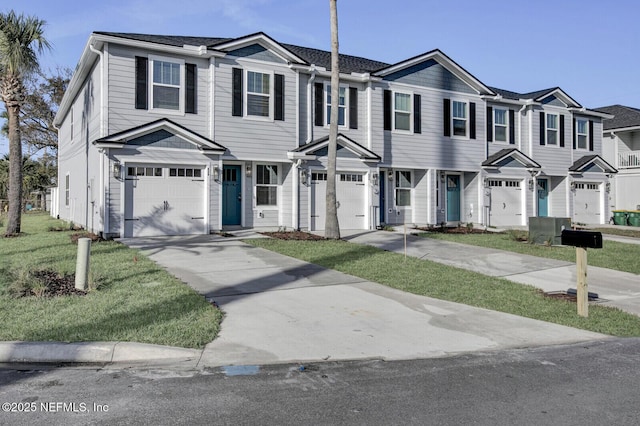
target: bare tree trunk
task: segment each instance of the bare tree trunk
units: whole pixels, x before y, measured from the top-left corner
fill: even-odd
[[[8,235],[19,234],[21,230],[22,192],[22,149],[19,125],[19,117],[20,109],[18,105],[7,106],[7,110],[9,121],[9,187],[8,196],[9,204],[7,226],[5,234]]]
[[[336,186],[336,163],[338,124],[339,100],[339,54],[337,6],[337,0],[330,0],[331,44],[331,106],[328,154],[327,174],[326,207],[325,237],[329,239],[340,239],[340,231],[337,213]]]

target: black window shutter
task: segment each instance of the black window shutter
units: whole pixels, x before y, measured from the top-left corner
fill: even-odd
[[[572,128],[573,132],[573,138],[572,136],[573,142],[573,149],[575,150],[577,146],[577,137],[576,133],[577,133],[576,123],[576,119],[574,117],[573,119],[573,124]]]
[[[358,89],[354,87],[349,87],[349,129],[358,129]]]
[[[564,115],[561,114],[560,117],[559,121],[560,131],[560,147],[564,147],[565,145],[565,136],[564,119]]]
[[[443,99],[443,112],[444,136],[451,136],[451,106],[450,99]]]
[[[515,144],[515,111],[510,109],[509,112],[509,143],[511,144]]]
[[[540,145],[545,145],[546,140],[545,139],[546,127],[545,118],[545,114],[544,112],[540,112],[540,123],[539,127],[540,141]]]
[[[275,97],[274,120],[284,121],[284,75],[279,74],[275,74],[275,83],[274,87],[275,91]]]
[[[421,95],[414,94],[414,133],[419,134],[421,133]]]
[[[135,75],[136,80],[135,93],[135,109],[148,109],[148,85],[147,81],[148,77],[148,58],[135,56],[135,63],[136,68]]]
[[[196,82],[196,65],[187,63],[185,65],[185,83],[186,87],[185,94],[185,113],[190,113],[194,114],[197,113],[196,106],[196,89],[197,91]]]
[[[317,126],[324,126],[324,85],[321,83],[314,83],[315,98],[314,102],[315,124]]]
[[[232,116],[243,116],[243,70],[239,68],[233,68],[232,89]]]
[[[470,109],[469,113],[470,117],[470,138],[472,139],[476,139],[476,105],[473,101],[468,105],[470,105]]]
[[[383,99],[383,124],[384,130],[391,130],[392,124],[392,108],[391,104],[392,100],[392,92],[389,90],[384,90]]]
[[[589,151],[594,151],[594,124],[593,120],[589,120]]]
[[[489,106],[488,105],[486,109],[487,113],[486,112],[487,119],[486,117],[487,125],[487,132],[486,139],[487,137],[487,142],[492,142],[493,140],[493,108]]]

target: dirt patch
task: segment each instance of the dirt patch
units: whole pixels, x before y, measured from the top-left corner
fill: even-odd
[[[307,241],[324,240],[324,238],[320,236],[306,232],[300,231],[282,231],[278,232],[263,232],[260,234],[273,238],[285,240],[298,240]]]
[[[27,297],[32,296],[41,297],[76,296],[82,296],[86,295],[86,291],[79,290],[75,288],[75,275],[63,275],[51,270],[38,270],[29,272],[29,282],[24,285],[20,288],[15,290],[14,296],[19,297]]]
[[[556,299],[576,303],[577,301],[577,295],[574,293],[570,293],[563,291],[548,292],[544,292],[540,291],[544,297]],[[598,297],[596,295],[588,294],[588,301],[597,301]]]
[[[482,229],[465,227],[466,226],[456,227],[445,227],[436,226],[432,227],[422,227],[414,228],[421,231],[437,233],[460,234],[485,234],[494,233],[496,232],[487,231]]]
[[[98,242],[105,241],[103,238],[93,233],[87,232],[83,232],[81,233],[75,233],[70,235],[71,241],[73,244],[77,244],[79,239],[82,238],[89,238],[93,244],[93,242]]]

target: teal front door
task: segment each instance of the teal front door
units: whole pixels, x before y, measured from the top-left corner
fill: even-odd
[[[232,165],[225,165],[223,168],[223,178],[222,191],[223,195],[222,206],[222,225],[241,225],[241,211],[242,199],[240,166]]]
[[[548,179],[537,179],[538,203],[538,217],[548,217]]]
[[[460,177],[457,175],[446,175],[447,189],[447,215],[446,213],[447,222],[451,222],[460,221]]]

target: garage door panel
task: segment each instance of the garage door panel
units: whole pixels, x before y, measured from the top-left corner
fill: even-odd
[[[489,181],[491,192],[490,224],[493,226],[517,226],[522,224],[522,194],[521,181],[517,180],[495,179]]]
[[[575,187],[574,206],[574,221],[582,223],[593,224],[597,224],[601,223],[601,196],[600,185],[597,183],[576,183]]]
[[[364,175],[360,173],[341,173],[337,175],[336,184],[336,192],[338,220],[341,229],[365,229],[365,196],[366,186],[364,182]],[[311,190],[311,221],[310,226],[312,230],[323,230],[325,225],[326,205],[326,173],[312,173]]]
[[[128,174],[125,184],[125,237],[205,234],[205,181],[200,177],[204,175],[204,169],[191,167],[167,168],[135,166],[128,168]]]

